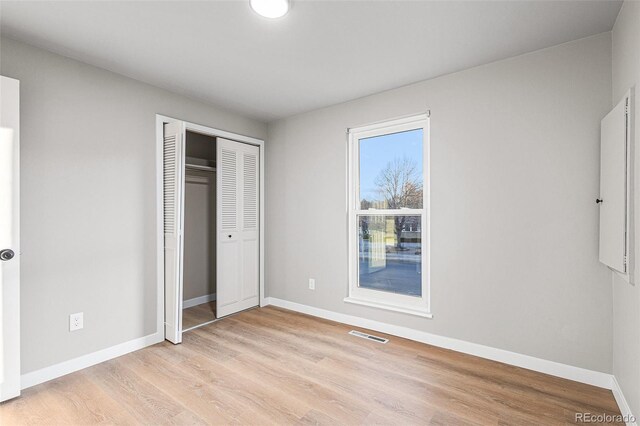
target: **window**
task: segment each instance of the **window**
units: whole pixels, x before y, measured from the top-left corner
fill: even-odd
[[[345,301],[423,316],[431,317],[429,309],[429,248],[428,244],[429,162],[429,120],[426,114],[349,130],[349,295]]]

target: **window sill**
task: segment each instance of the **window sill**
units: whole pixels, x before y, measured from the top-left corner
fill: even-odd
[[[433,314],[425,309],[421,309],[411,308],[377,302],[365,299],[351,297],[344,298],[344,302],[361,305],[383,309],[391,311],[404,313],[431,319],[433,318]]]

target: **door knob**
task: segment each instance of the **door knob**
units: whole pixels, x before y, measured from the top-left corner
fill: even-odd
[[[596,204],[602,203],[604,201],[601,199],[596,199]]]
[[[0,251],[0,260],[5,261],[11,260],[15,255],[15,253],[10,249],[4,249]]]

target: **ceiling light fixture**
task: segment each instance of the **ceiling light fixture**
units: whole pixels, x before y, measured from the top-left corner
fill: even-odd
[[[283,16],[288,12],[290,7],[289,0],[250,0],[250,4],[252,9],[257,13],[262,16],[268,18],[279,18]]]

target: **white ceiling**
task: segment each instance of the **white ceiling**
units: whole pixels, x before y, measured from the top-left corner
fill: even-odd
[[[337,103],[610,30],[621,5],[620,1],[515,1],[511,2],[481,1],[465,2],[401,1],[295,1],[289,15],[277,20],[267,20],[254,14],[246,1],[164,2],[144,1],[122,2],[1,2],[0,21],[2,34],[124,75],[266,121]]]

